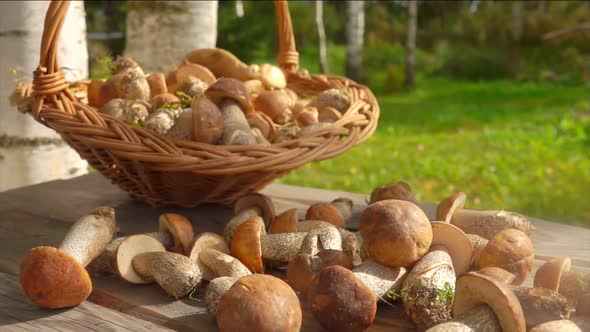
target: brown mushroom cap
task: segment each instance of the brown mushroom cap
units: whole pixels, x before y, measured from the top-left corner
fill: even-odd
[[[536,272],[534,278],[534,287],[541,287],[549,289],[553,291],[558,291],[560,284],[562,273],[570,270],[571,266],[571,259],[565,255],[561,257],[557,257],[543,264]]]
[[[150,103],[153,109],[158,109],[167,104],[171,105],[176,104],[180,105],[181,103],[180,99],[176,96],[170,93],[163,93],[154,96],[151,98]]]
[[[264,222],[264,226],[269,226],[275,216],[275,211],[274,206],[271,199],[267,196],[260,193],[250,193],[244,196],[243,196],[236,201],[234,205],[234,214],[237,215],[242,211],[254,207],[259,208],[262,214],[261,216]]]
[[[214,103],[219,106],[224,99],[231,99],[238,103],[244,112],[248,112],[253,109],[247,89],[241,81],[231,78],[224,77],[219,79],[205,91],[205,95]]]
[[[270,91],[262,91],[253,101],[253,106],[256,111],[264,113],[275,122],[280,123],[286,123],[290,118],[292,114],[289,108],[291,101],[290,97],[288,95],[277,90]]]
[[[479,265],[481,268],[493,266],[502,268],[516,275],[516,279],[513,282],[514,285],[520,285],[526,280],[532,269],[534,262],[534,252],[531,240],[521,231],[514,229],[504,229],[495,236],[488,244],[481,254]]]
[[[208,85],[213,85],[216,79],[212,72],[208,68],[201,65],[195,63],[191,63],[186,60],[182,60],[184,61],[179,65],[177,69],[169,73],[166,79],[168,85],[170,86],[180,84],[189,81],[193,78],[199,79]]]
[[[217,306],[216,322],[220,331],[241,331],[246,329],[252,331],[276,331],[295,332],[300,330],[302,322],[302,313],[299,299],[293,290],[283,281],[270,275],[257,274],[243,277],[236,281],[232,286],[221,298]]]
[[[335,122],[342,118],[342,114],[336,109],[332,107],[328,106],[327,107],[321,108],[319,111],[318,118],[319,122]]]
[[[245,221],[236,228],[231,243],[231,254],[238,259],[253,273],[264,273],[264,266],[262,258],[261,235],[261,228],[263,228],[263,222],[261,218],[256,216]]]
[[[150,95],[152,98],[158,95],[163,94],[168,92],[167,86],[166,79],[163,73],[157,72],[153,73],[152,73],[146,77],[150,90]]]
[[[190,221],[181,215],[172,213],[161,214],[159,218],[159,228],[160,232],[168,232],[171,234],[174,241],[174,246],[172,251],[186,255],[190,254],[194,238],[194,234],[193,227]]]
[[[514,274],[503,269],[496,267],[488,267],[477,270],[477,273],[490,277],[502,283],[507,285],[511,284],[516,277]]]
[[[107,80],[105,79],[94,79],[89,82],[87,90],[88,90],[88,104],[93,107],[98,108],[103,105],[102,104],[100,98],[100,90]]]
[[[198,142],[211,144],[215,144],[223,137],[224,127],[224,121],[223,116],[219,108],[207,98],[202,96],[193,99],[191,107],[192,108],[193,130],[193,139]]]
[[[431,245],[433,236],[430,222],[422,209],[410,202],[398,200],[386,200],[370,204],[362,213],[359,227],[362,238],[370,257],[381,264],[392,267],[405,267],[414,263],[427,253]]]
[[[261,132],[265,138],[271,141],[274,140],[277,134],[277,130],[272,120],[265,114],[261,112],[251,112],[246,115],[247,121],[251,128],[258,128]]]
[[[576,308],[576,317],[580,317],[584,316],[586,317],[590,317],[590,293],[586,293],[579,298],[578,301]]]
[[[317,108],[313,107],[307,107],[293,115],[293,118],[299,127],[304,127],[319,123],[319,114]]]
[[[457,192],[442,200],[438,205],[436,211],[436,219],[449,223],[450,223],[453,214],[457,209],[461,209],[465,206],[466,194],[462,192]]]
[[[412,193],[410,185],[402,181],[398,181],[398,182],[381,186],[373,190],[370,197],[370,203],[374,203],[380,201],[390,199],[404,200],[417,204],[417,202]]]
[[[469,240],[469,239],[463,231],[457,227],[451,224],[443,222],[432,222],[431,224],[433,235],[432,243],[431,246],[438,245],[444,246],[447,250],[452,260],[456,276],[459,276],[466,272],[470,269],[473,253],[473,249]]]
[[[507,286],[489,277],[471,272],[467,272],[457,279],[455,290],[455,296],[452,311],[453,318],[456,318],[466,313],[480,304],[485,304],[491,307],[495,313],[499,323],[503,331],[520,332],[526,332],[526,327],[524,314],[517,298]]]
[[[270,234],[284,233],[297,232],[298,216],[297,209],[293,208],[285,211],[277,216],[271,223],[269,231]]]
[[[41,307],[50,308],[64,308],[78,305],[86,299],[92,291],[92,283],[89,275],[85,268],[70,255],[56,248],[47,246],[42,246],[31,249],[23,258],[20,265],[20,272],[19,277],[21,286],[28,298]]]
[[[332,331],[364,331],[372,324],[376,314],[377,306],[376,298],[371,290],[349,270],[341,266],[333,265],[324,268],[313,277],[309,290],[308,304],[312,312],[315,317],[325,329]]]
[[[341,228],[345,227],[345,221],[342,215],[338,209],[330,203],[326,202],[319,202],[311,205],[307,210],[305,218],[308,220],[320,220],[328,222],[336,226]]]

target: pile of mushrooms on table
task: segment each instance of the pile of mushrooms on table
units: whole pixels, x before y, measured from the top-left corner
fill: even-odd
[[[134,60],[125,56],[118,57],[114,62],[113,75],[108,79],[96,79],[73,85],[72,89],[82,95],[86,92],[84,100],[97,109],[126,123],[140,126],[172,139],[193,141],[210,144],[236,145],[273,144],[312,134],[339,120],[350,105],[350,97],[344,89],[328,89],[315,95],[299,96],[287,86],[285,74],[276,66],[268,64],[245,64],[230,52],[219,48],[207,48],[190,51],[177,67],[166,74],[159,72],[146,74]]]
[[[442,200],[437,208],[437,220],[430,220],[418,205],[407,183],[398,182],[374,189],[368,206],[361,212],[357,231],[352,230],[353,202],[347,198],[311,204],[306,211],[287,210],[277,215],[272,199],[260,193],[249,193],[234,202],[233,215],[226,224],[222,234],[208,233],[195,234],[191,222],[181,215],[168,213],[160,216],[158,231],[115,238],[117,230],[114,209],[107,207],[97,208],[73,224],[59,248],[39,247],[31,249],[22,260],[20,274],[22,288],[31,300],[42,307],[59,308],[74,306],[83,302],[93,289],[90,275],[112,274],[131,284],[155,283],[173,298],[185,297],[202,284],[206,288],[204,298],[207,310],[221,331],[235,331],[244,326],[257,331],[299,331],[302,323],[302,306],[307,307],[323,328],[335,331],[363,331],[372,326],[379,308],[398,303],[417,330],[434,332],[449,331],[587,331],[590,324],[590,274],[574,271],[569,257],[557,257],[545,263],[532,275],[534,256],[533,246],[528,236],[534,230],[527,218],[517,213],[500,211],[480,211],[464,209],[466,194],[456,193]],[[530,278],[534,287],[521,286]],[[231,108],[237,103],[232,100],[228,103]]]

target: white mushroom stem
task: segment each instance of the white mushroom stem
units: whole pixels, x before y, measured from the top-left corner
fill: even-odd
[[[473,250],[472,266],[475,268],[479,268],[479,261],[481,254],[487,245],[489,241],[486,239],[476,234],[466,234],[472,246]]]
[[[175,298],[183,297],[189,294],[201,281],[201,273],[197,265],[192,262],[189,258],[183,255],[170,252],[145,252],[135,256],[132,261],[133,268],[137,274],[147,281],[154,281],[171,296]]]
[[[563,319],[559,320],[550,321],[536,326],[529,332],[583,332],[583,330],[574,322],[570,320]]]
[[[362,237],[360,236],[360,232],[352,232],[340,227],[336,227],[336,228],[340,234],[341,239],[342,251],[348,255],[352,260],[353,266],[357,266],[361,264],[363,260],[360,253],[362,244]],[[297,228],[298,232],[309,232],[312,228],[326,224],[335,227],[335,226],[327,222],[319,220],[305,220],[297,223]]]
[[[530,236],[534,228],[526,217],[520,214],[503,210],[497,211],[486,211],[463,209],[456,209],[451,218],[451,223],[460,228],[466,233],[476,234],[490,240],[500,231],[507,228],[513,228],[521,231]]]
[[[238,103],[230,99],[226,99],[221,102],[220,108],[224,121],[224,131],[222,141],[223,144],[228,145],[247,145],[256,144],[256,138],[251,134],[251,129],[243,112]]]
[[[240,212],[229,220],[224,229],[224,236],[227,242],[227,243],[231,243],[234,233],[238,226],[242,224],[245,221],[253,217],[262,215],[261,209],[257,207],[251,207],[246,209],[245,209]]]
[[[432,327],[425,332],[502,332],[501,328],[494,312],[489,306],[482,304],[465,313],[464,315],[457,317],[452,321],[445,322]]]
[[[448,320],[451,316],[452,297],[449,296],[448,292],[454,293],[456,278],[452,260],[446,248],[439,245],[431,246],[431,251],[421,258],[409,273],[403,283],[403,287],[401,293],[405,312],[420,329],[424,329]]]
[[[406,275],[407,271],[405,268],[393,268],[382,265],[370,259],[368,259],[352,270],[353,274],[369,287],[376,297],[378,301],[388,302],[388,293],[392,292],[399,293]]]
[[[265,259],[274,261],[287,262],[294,258],[299,254],[304,241],[307,235],[305,232],[297,232],[293,233],[286,233],[270,234],[260,237],[262,257]]]
[[[90,212],[89,214],[81,218],[71,226],[60,245],[59,249],[69,254],[74,258],[83,266],[87,265],[100,254],[112,239],[117,230],[115,219],[115,212],[113,208],[109,207],[99,207]]]
[[[238,279],[238,278],[226,276],[213,279],[209,284],[206,291],[205,296],[205,300],[208,313],[213,316],[216,316],[218,303],[221,298],[233,285]]]

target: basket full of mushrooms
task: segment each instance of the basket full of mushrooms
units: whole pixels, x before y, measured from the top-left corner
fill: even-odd
[[[375,131],[379,114],[377,101],[369,89],[346,78],[322,75],[312,75],[299,67],[287,1],[275,1],[280,47],[277,66],[266,64],[245,64],[228,51],[219,48],[199,49],[189,52],[177,67],[166,73],[145,73],[139,64],[129,57],[117,58],[111,78],[70,83],[66,81],[56,59],[57,42],[69,1],[53,1],[49,7],[42,39],[40,64],[34,73],[33,84],[20,84],[11,98],[21,112],[30,112],[36,120],[53,129],[95,169],[135,198],[147,201],[154,206],[168,204],[184,206],[195,206],[202,203],[229,203],[249,192],[258,190],[276,179],[309,162],[335,157],[368,139]]]

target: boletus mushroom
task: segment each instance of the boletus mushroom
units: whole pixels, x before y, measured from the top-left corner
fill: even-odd
[[[191,107],[192,109],[193,133],[192,137],[194,141],[211,144],[217,144],[223,136],[225,126],[223,116],[219,108],[205,96],[201,96],[193,98]]]
[[[308,296],[308,304],[313,315],[326,330],[335,331],[353,332],[366,330],[374,321],[377,309],[377,303],[376,298],[371,290],[349,270],[341,266],[335,265],[325,267],[315,274],[309,287]]]
[[[272,201],[268,196],[258,193],[250,193],[241,197],[235,202],[233,207],[234,217],[232,217],[224,227],[224,236],[228,244],[232,242],[233,233],[240,224],[252,217],[257,216],[261,216],[264,222],[262,233],[266,232],[266,225],[270,225],[275,216],[275,210]]]
[[[238,331],[246,328],[252,331],[277,331],[296,332],[300,330],[302,322],[302,313],[299,299],[293,290],[283,281],[273,276],[261,274],[243,276],[235,282],[223,295],[217,305],[216,321],[220,331]]]
[[[442,222],[432,222],[433,239],[430,251],[416,263],[403,282],[402,297],[405,312],[420,329],[425,329],[429,327],[448,320],[450,317],[456,278],[470,269],[472,253],[471,244],[465,234],[458,228],[450,224]]]
[[[390,199],[394,199],[408,201],[413,203],[417,205],[417,201],[414,197],[410,186],[407,182],[399,181],[394,183],[388,184],[375,188],[372,192],[370,196],[370,204],[380,201]]]
[[[31,249],[22,259],[20,265],[19,279],[21,287],[28,298],[40,307],[49,308],[64,308],[79,305],[88,297],[92,290],[92,283],[85,266],[103,251],[116,233],[115,211],[110,207],[99,207],[82,217],[72,225],[58,248],[47,246],[42,246]]]
[[[469,271],[457,279],[453,306],[452,311],[453,320],[439,324],[430,328],[426,332],[475,332],[483,331],[500,332],[504,331],[519,332],[526,332],[526,326],[524,314],[517,298],[507,286],[493,278]]]
[[[284,124],[290,120],[292,116],[292,112],[289,108],[291,101],[289,96],[277,90],[273,90],[271,91],[262,91],[253,101],[253,106],[256,111],[263,113],[266,115],[276,123],[280,124]]]
[[[590,275],[578,272],[571,269],[571,259],[568,257],[562,256],[564,257],[557,257],[543,264],[537,271],[534,277],[534,286],[546,288],[564,295],[570,304],[575,307],[580,297],[585,293],[590,292]]]
[[[308,290],[314,275],[326,266],[339,265],[352,270],[352,262],[349,256],[348,256],[341,251],[327,249],[329,250],[322,250],[315,255],[305,254],[300,254],[288,262],[286,274],[288,282],[294,289],[302,294],[307,298]]]
[[[312,204],[308,209],[305,216],[306,220],[320,220],[328,222],[338,227],[343,228],[345,227],[347,222],[349,222],[352,215],[352,209],[353,203],[351,199],[345,198],[338,198],[330,202],[320,202]]]
[[[370,204],[363,212],[360,219],[360,232],[369,256],[379,263],[391,267],[405,267],[413,264],[428,252],[432,241],[432,228],[426,214],[417,206],[410,202],[398,200],[386,200]]]
[[[227,145],[241,145],[256,144],[256,140],[252,133],[244,113],[252,111],[252,107],[249,95],[247,90],[243,83],[235,79],[224,77],[219,79],[205,91],[205,95],[214,103],[219,107],[223,116],[224,126],[223,136],[221,142]]]
[[[442,200],[437,207],[436,216],[437,220],[449,222],[462,229],[465,233],[476,234],[490,240],[498,233],[502,230],[510,228],[520,230],[529,236],[535,228],[526,217],[518,213],[501,210],[497,211],[490,211],[472,210],[464,209],[466,194],[462,192],[457,192]]]
[[[113,99],[120,98],[130,100],[139,100],[148,101],[150,97],[150,88],[148,82],[144,73],[140,66],[132,59],[130,57],[120,56],[115,61],[115,68],[113,76],[110,78],[101,86],[99,94],[99,104],[101,106]]]
[[[209,281],[217,277],[217,274],[206,266],[200,258],[200,253],[207,249],[213,249],[222,253],[229,254],[229,248],[223,237],[217,234],[208,232],[204,232],[195,238],[192,248],[189,255],[188,255],[191,260],[198,265],[200,270],[202,274],[202,278]]]

